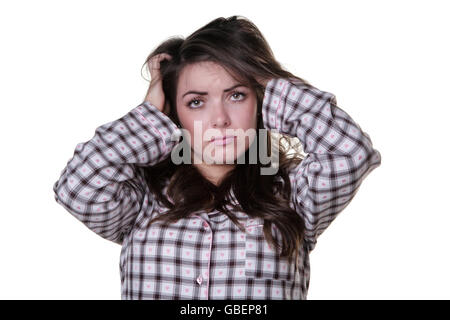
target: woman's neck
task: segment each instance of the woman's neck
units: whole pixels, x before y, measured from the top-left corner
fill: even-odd
[[[227,173],[232,170],[235,166],[235,164],[207,164],[203,162],[198,164],[193,164],[205,178],[215,185],[218,186]]]

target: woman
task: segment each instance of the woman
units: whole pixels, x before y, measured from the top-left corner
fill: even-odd
[[[120,260],[122,299],[306,299],[309,282],[309,254],[315,246],[318,237],[353,198],[364,178],[381,163],[380,153],[373,148],[370,139],[345,111],[337,107],[335,95],[316,88],[304,80],[283,69],[275,59],[269,46],[256,26],[241,16],[215,19],[186,38],[170,38],[155,49],[146,60],[152,79],[144,101],[121,118],[98,127],[92,139],[77,146],[72,158],[53,187],[56,200],[89,228],[104,238],[122,245]],[[307,155],[303,157],[297,152],[290,156],[291,138],[299,138]],[[276,131],[286,138],[277,142]],[[261,132],[270,133],[266,140]],[[249,161],[256,155],[257,161]]]

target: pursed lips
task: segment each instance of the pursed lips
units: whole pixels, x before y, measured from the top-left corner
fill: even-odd
[[[213,137],[210,142],[213,143],[215,143],[217,145],[224,145],[229,143],[235,139],[237,137],[235,136],[225,136],[223,137]]]
[[[233,138],[236,136],[228,135],[230,136],[216,137],[212,137],[210,141],[211,142],[213,142],[215,140],[224,140],[228,138]]]

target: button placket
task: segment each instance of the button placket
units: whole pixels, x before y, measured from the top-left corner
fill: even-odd
[[[200,287],[203,281],[203,278],[201,274],[197,277],[197,279],[196,280],[199,285]]]
[[[196,280],[199,286],[202,286],[202,284],[206,279],[206,288],[204,289],[206,294],[206,299],[208,299],[209,276],[211,258],[212,240],[212,230],[210,227],[209,223],[203,218],[199,216],[198,215],[198,220],[203,221],[202,224],[202,229],[210,234],[207,238],[209,241],[209,250],[207,254],[208,260],[208,266],[206,272],[204,272],[204,277],[201,272],[196,279]]]

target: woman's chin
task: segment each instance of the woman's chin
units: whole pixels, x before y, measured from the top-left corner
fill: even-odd
[[[208,161],[209,163],[218,164],[236,164],[236,159],[237,159],[246,151],[244,150],[236,151],[236,148],[229,148],[217,149],[213,152],[212,156],[204,157],[205,161]]]

